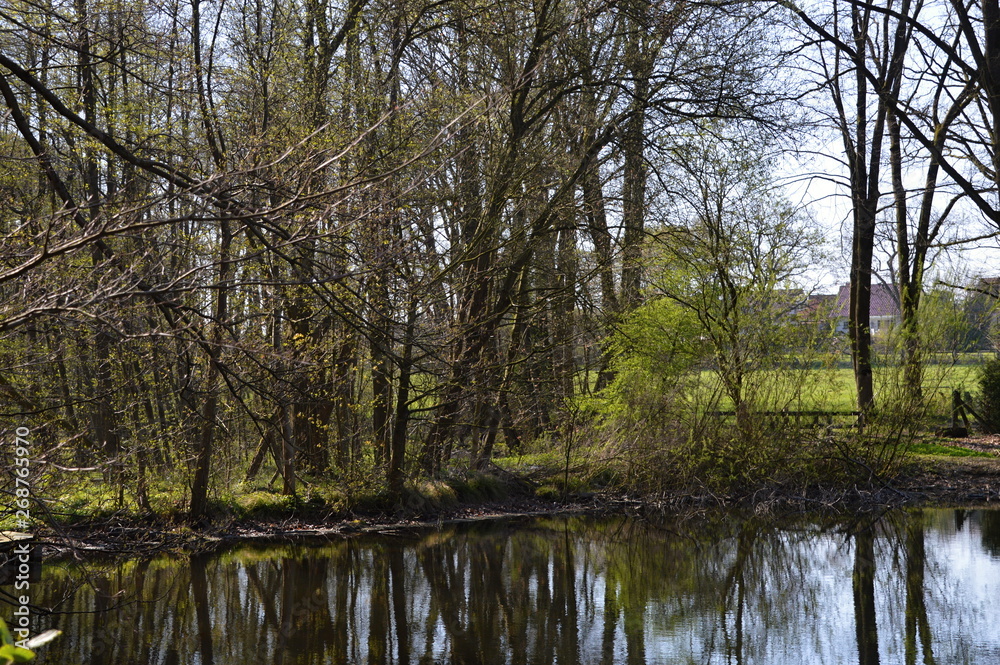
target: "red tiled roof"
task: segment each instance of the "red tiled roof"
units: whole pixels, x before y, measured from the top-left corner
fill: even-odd
[[[900,312],[897,298],[893,287],[884,284],[878,283],[871,286],[871,301],[869,311],[869,315],[873,317],[880,316],[898,316]],[[849,318],[849,302],[850,288],[849,284],[841,286],[837,298],[837,302],[832,316]]]
[[[807,297],[805,304],[797,312],[799,316],[806,318],[823,314],[836,305],[837,296],[824,294],[812,294]]]

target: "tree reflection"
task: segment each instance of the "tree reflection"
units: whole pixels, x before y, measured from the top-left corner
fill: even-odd
[[[602,643],[602,665],[612,665],[614,661],[614,649],[616,628],[620,612],[617,603],[616,585],[607,575],[604,586],[604,609]]]
[[[878,637],[875,604],[875,568],[874,533],[870,525],[858,530],[854,536],[854,548],[853,591],[859,665],[879,665]]]
[[[746,600],[746,570],[751,558],[753,546],[753,533],[750,529],[742,528],[736,538],[737,542],[736,556],[726,580],[724,591],[721,620],[725,635],[727,655],[739,665],[743,664],[743,634],[744,612]],[[730,640],[727,628],[727,617],[730,613],[734,614],[734,638]],[[731,598],[735,604],[735,611],[731,607]]]
[[[906,596],[905,619],[905,657],[906,665],[916,665],[917,641],[919,634],[919,644],[924,656],[923,661],[925,665],[934,665],[935,661],[931,641],[931,631],[926,608],[924,576],[926,562],[923,511],[914,511],[906,525]]]
[[[1000,556],[1000,511],[982,511],[980,518],[981,541],[984,549],[992,555],[996,557]]]
[[[408,540],[385,538],[350,540],[319,547],[242,548],[229,553],[99,567],[88,575],[93,583],[82,585],[56,569],[40,587],[66,613],[54,620],[67,636],[42,654],[43,662],[245,665],[266,662],[283,665],[400,663],[608,665],[663,662],[790,663],[858,661],[861,665],[904,660],[907,665],[956,662],[945,638],[977,625],[956,602],[945,606],[927,590],[948,589],[944,571],[949,559],[935,556],[924,526],[933,523],[953,530],[951,521],[915,512],[854,526],[845,548],[838,522],[790,521],[780,526],[758,520],[723,519],[694,528],[666,523],[660,527],[629,520],[561,520],[432,531]],[[975,514],[967,524],[983,524],[985,548],[989,518]],[[963,654],[957,661],[976,662]]]
[[[389,571],[391,577],[393,616],[396,632],[397,654],[397,662],[401,665],[408,665],[410,661],[410,633],[406,609],[407,601],[407,593],[404,578],[404,569],[403,550],[399,548],[391,548],[387,554],[388,559]]]
[[[199,651],[203,665],[214,665],[212,633],[210,614],[210,604],[208,592],[208,584],[206,574],[206,558],[203,554],[190,557],[189,565],[191,580],[191,595],[195,608]]]

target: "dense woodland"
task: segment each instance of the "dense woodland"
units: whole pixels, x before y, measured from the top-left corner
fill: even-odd
[[[98,473],[145,510],[155,478],[188,485],[191,516],[205,514],[212,491],[275,473],[289,495],[309,481],[375,482],[398,494],[408,479],[438,475],[459,452],[475,467],[503,451],[550,445],[568,453],[582,418],[637,420],[629,400],[667,404],[686,378],[713,370],[745,433],[760,371],[816,357],[818,327],[784,324],[804,304],[803,274],[818,261],[821,242],[806,209],[783,194],[777,175],[796,154],[803,173],[838,180],[852,212],[844,232],[851,264],[851,337],[859,409],[876,409],[867,301],[879,251],[890,253],[887,273],[902,296],[900,343],[911,401],[919,402],[926,343],[920,321],[925,272],[943,243],[984,242],[1000,225],[996,188],[1000,172],[1000,11],[995,0],[847,0],[801,5],[765,1],[379,0],[4,0],[0,5],[0,383],[5,427],[30,426],[39,479]],[[635,399],[635,384],[652,385],[635,367],[661,370],[671,385]],[[593,438],[626,436],[612,426],[589,431]],[[591,406],[600,394],[629,404]],[[646,340],[657,359],[632,353]],[[815,150],[829,159],[810,167]]]

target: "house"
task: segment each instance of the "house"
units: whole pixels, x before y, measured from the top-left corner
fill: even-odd
[[[901,321],[901,315],[898,294],[894,286],[874,282],[871,287],[871,298],[869,310],[870,322],[870,329],[873,336],[887,334],[892,327],[898,325]],[[835,332],[847,334],[848,328],[850,305],[850,285],[846,284],[840,287],[836,302],[830,315],[835,321]]]
[[[809,294],[800,307],[794,312],[800,323],[817,326],[822,331],[829,331],[831,313],[837,302],[837,296],[830,294]]]

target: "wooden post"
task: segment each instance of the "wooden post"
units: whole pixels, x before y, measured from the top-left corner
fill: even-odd
[[[969,410],[967,406],[967,400],[963,400],[959,393],[959,412],[963,422],[964,426],[967,431],[971,430],[968,414]]]
[[[959,390],[952,390],[951,427],[942,430],[938,430],[937,435],[953,438],[960,438],[968,436],[969,428],[968,420]],[[959,417],[961,417],[965,423],[965,427],[959,426]]]

